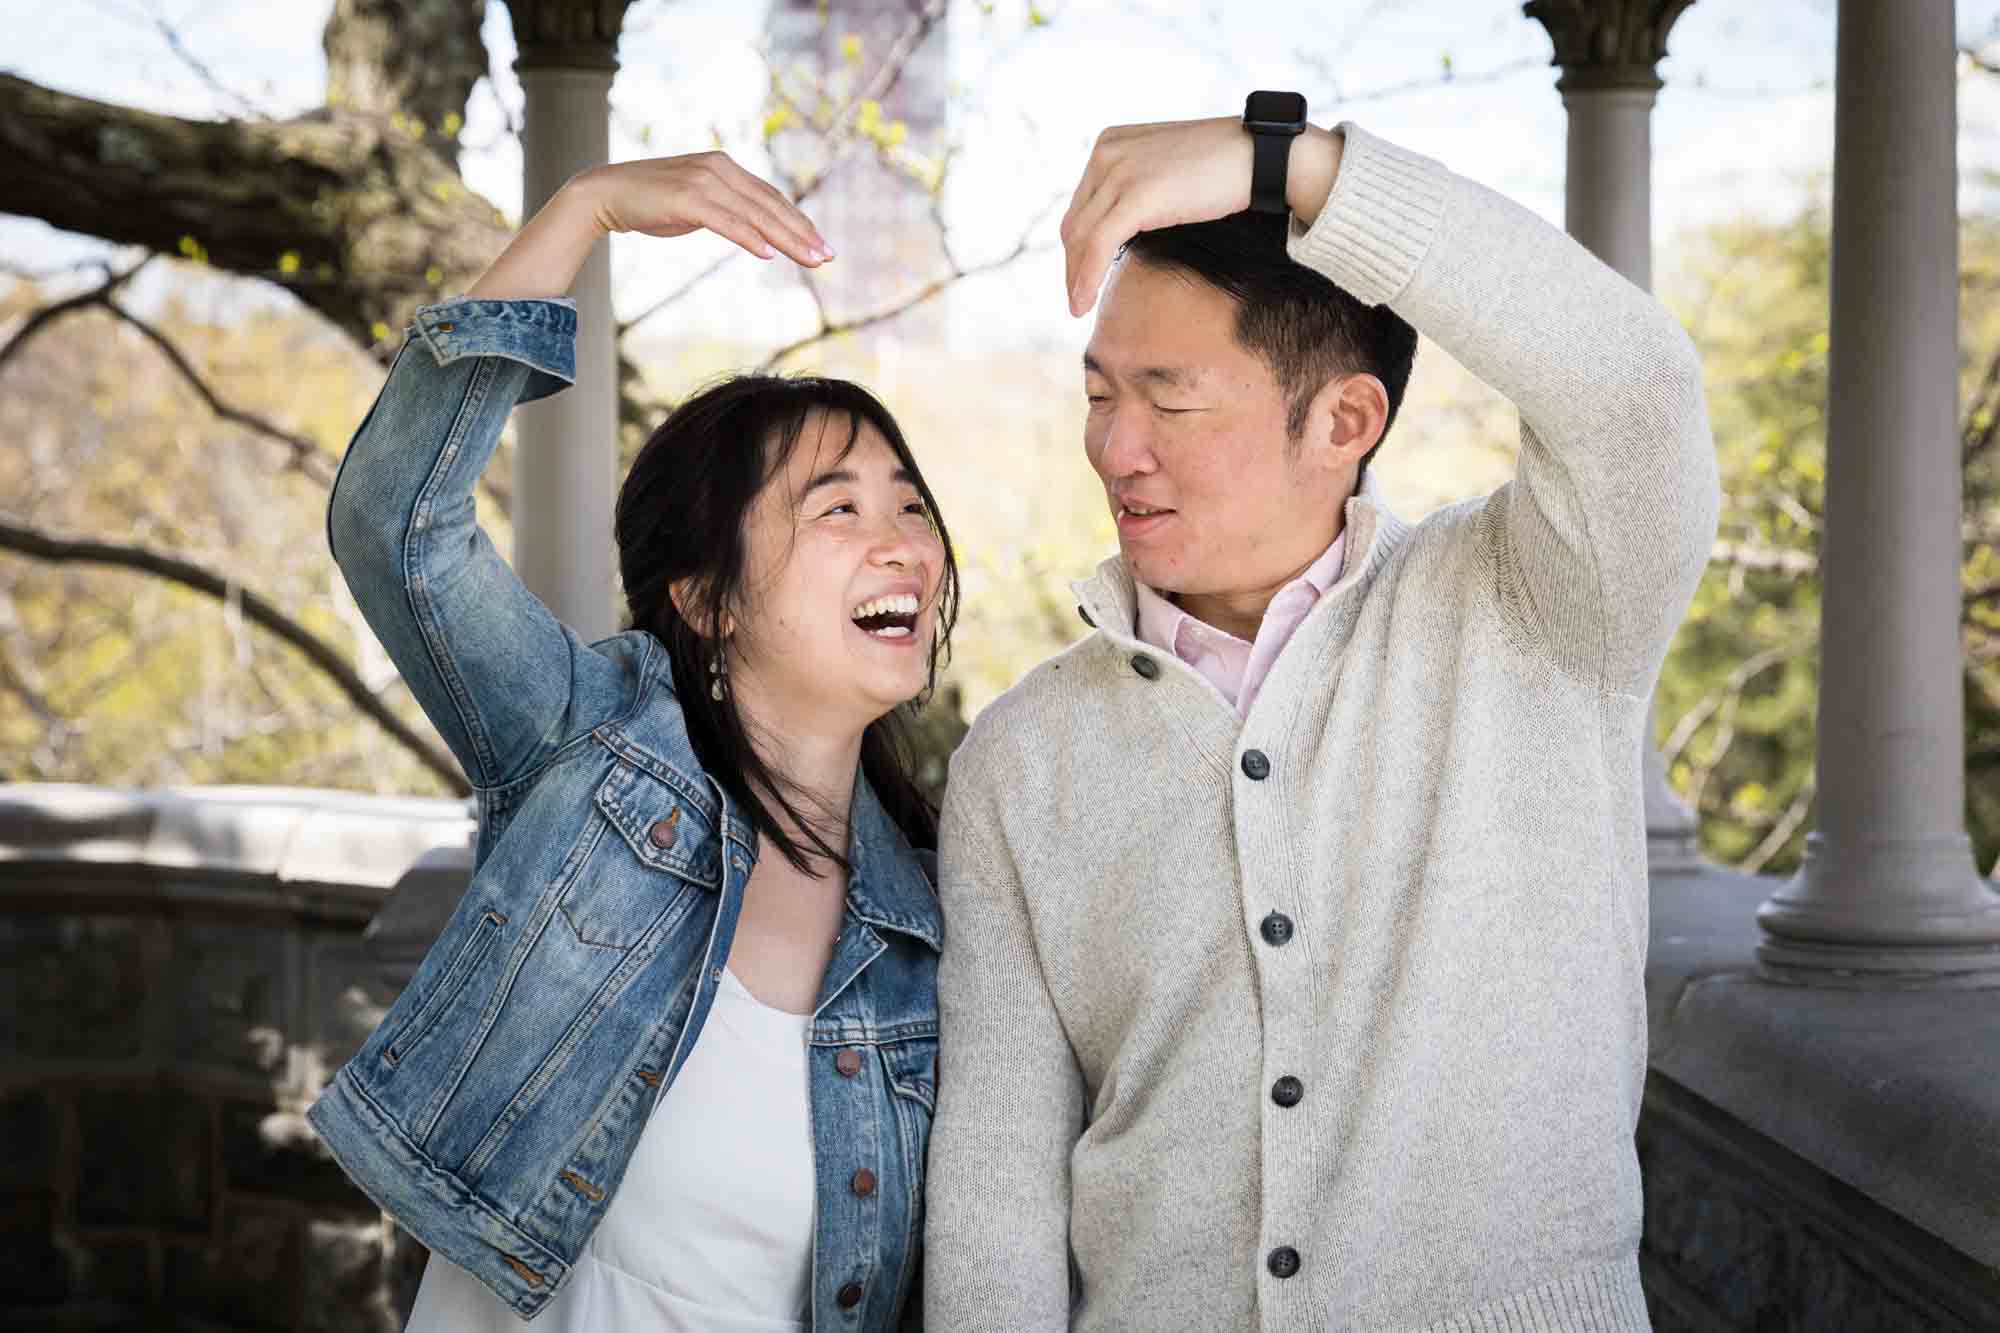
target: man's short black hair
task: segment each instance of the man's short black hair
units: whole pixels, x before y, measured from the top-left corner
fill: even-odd
[[[1335,375],[1358,372],[1374,374],[1386,388],[1389,407],[1383,438],[1395,419],[1412,369],[1417,341],[1416,331],[1386,306],[1367,306],[1321,274],[1293,260],[1286,251],[1289,217],[1246,210],[1220,219],[1141,232],[1128,241],[1122,254],[1157,268],[1189,274],[1232,298],[1236,305],[1235,336],[1239,344],[1268,363],[1288,400],[1287,429],[1293,441],[1300,437],[1313,396]],[[1372,448],[1357,470],[1357,484],[1375,454]]]

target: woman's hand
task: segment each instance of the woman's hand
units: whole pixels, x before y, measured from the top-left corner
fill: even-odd
[[[718,151],[690,155],[619,163],[589,169],[570,179],[525,226],[465,295],[480,299],[544,298],[565,295],[596,243],[614,231],[671,237],[707,229],[768,260],[780,253],[813,268],[833,258],[835,253],[812,223],[786,196]]]
[[[814,224],[780,191],[738,165],[721,150],[689,155],[636,161],[594,168],[579,174],[564,189],[581,192],[590,202],[597,225],[603,233],[633,232],[672,238],[701,228],[716,232],[764,259],[780,250],[800,264],[816,266],[834,255]]]

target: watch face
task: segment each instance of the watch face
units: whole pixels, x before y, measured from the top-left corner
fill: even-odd
[[[1298,92],[1274,91],[1256,91],[1249,95],[1245,106],[1244,123],[1251,128],[1287,129],[1295,131],[1303,128],[1306,115],[1306,101]]]

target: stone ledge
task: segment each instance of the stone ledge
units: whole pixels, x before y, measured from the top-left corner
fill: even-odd
[[[287,787],[225,786],[151,790],[65,784],[0,784],[0,893],[11,898],[54,894],[73,911],[89,898],[184,900],[188,905],[246,906],[246,896],[281,914],[368,919],[385,893],[419,857],[438,848],[465,846],[475,826],[465,803],[454,799],[391,797]]]
[[[1809,988],[1770,981],[1757,970],[1755,911],[1776,883],[1712,867],[1652,876],[1652,935],[1647,973],[1651,1071],[1969,1258],[2000,1292],[2000,990],[1857,990]]]

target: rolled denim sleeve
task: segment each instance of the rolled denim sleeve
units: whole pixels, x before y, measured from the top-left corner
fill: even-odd
[[[528,774],[564,743],[616,712],[634,687],[621,666],[582,641],[525,587],[477,524],[473,494],[515,404],[561,391],[574,379],[576,308],[570,300],[457,300],[421,308],[373,407],[357,429],[336,478],[328,510],[328,544],[362,614],[475,786],[499,785]]]

